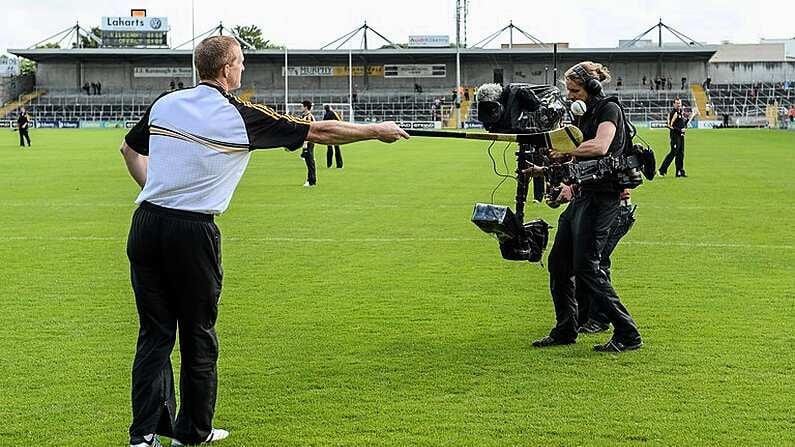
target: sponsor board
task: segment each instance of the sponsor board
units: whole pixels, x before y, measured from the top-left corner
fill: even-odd
[[[398,126],[404,129],[436,129],[441,128],[441,122],[427,121],[402,121],[397,123]]]
[[[95,120],[89,121],[81,120],[79,124],[79,128],[125,128],[125,121],[115,120]]]
[[[468,121],[464,123],[464,128],[467,129],[480,129],[484,128],[483,124],[481,122],[477,121]]]
[[[35,127],[40,128],[57,128],[59,127],[59,123],[58,121],[46,120],[38,120]]]
[[[133,128],[137,123],[137,121],[126,121],[125,120],[124,127],[130,129],[128,128]]]
[[[394,77],[402,78],[407,77],[417,78],[438,77],[446,77],[446,65],[444,64],[427,65],[413,64],[393,64],[391,65],[385,65],[383,74],[385,78]]]
[[[649,121],[649,128],[654,129],[660,129],[667,128],[667,122],[665,121]]]
[[[133,72],[133,77],[140,78],[180,78],[178,77],[190,78],[194,75],[191,67],[134,67]]]
[[[333,77],[348,76],[349,67],[347,66],[287,66],[287,73],[289,77]],[[378,65],[367,66],[367,76],[378,77],[384,76],[384,66]],[[353,76],[364,76],[365,70],[365,66],[352,66]],[[286,69],[282,66],[282,75],[283,77]]]
[[[420,48],[449,47],[450,43],[450,39],[449,35],[410,35],[408,41],[408,47],[415,48]]]
[[[722,126],[723,122],[719,120],[699,120],[697,124],[697,128],[702,129],[708,129],[717,128]]]
[[[108,17],[103,16],[99,27],[101,31],[124,31],[147,32],[163,32],[169,30],[168,21],[168,17],[122,17],[118,16]]]
[[[79,128],[80,126],[80,122],[76,120],[65,120],[61,121],[58,121],[58,127],[61,128]]]
[[[11,121],[0,121],[0,128],[9,128],[16,127],[16,126],[15,122]]]

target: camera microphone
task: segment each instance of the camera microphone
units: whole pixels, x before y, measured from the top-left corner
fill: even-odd
[[[571,104],[570,108],[572,113],[576,116],[581,116],[585,114],[587,110],[587,107],[585,103],[581,100],[576,100]]]
[[[477,91],[476,95],[478,102],[487,101],[498,101],[503,92],[503,88],[501,85],[494,83],[488,83],[480,86]]]

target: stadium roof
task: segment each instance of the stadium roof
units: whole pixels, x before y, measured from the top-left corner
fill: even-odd
[[[191,50],[132,48],[92,48],[70,49],[35,48],[37,49],[8,49],[9,53],[39,62],[47,62],[85,60],[104,60],[108,58],[182,60],[191,56]],[[558,48],[559,57],[568,59],[575,58],[604,60],[630,58],[636,59],[681,58],[692,60],[709,60],[718,50],[718,46],[704,46],[700,47],[664,47],[628,48]],[[456,48],[439,48],[429,49],[409,48],[403,49],[383,48],[368,50],[354,50],[350,52],[358,58],[364,57],[374,59],[389,57],[447,59],[455,56]],[[524,57],[535,59],[545,59],[552,56],[552,47],[547,48],[500,48],[494,49],[466,48],[460,50],[461,55],[469,59],[482,59]],[[349,50],[321,50],[298,49],[288,50],[289,56],[301,56],[318,59],[348,57]],[[284,50],[274,49],[265,50],[248,50],[244,51],[248,60],[253,61],[273,60],[284,57]]]
[[[795,61],[794,57],[787,57],[785,43],[764,43],[760,44],[732,44],[722,45],[711,59],[710,63],[744,63],[767,62],[790,62]]]

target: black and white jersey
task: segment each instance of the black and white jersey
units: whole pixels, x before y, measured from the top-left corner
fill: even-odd
[[[252,104],[230,95],[217,86],[203,82],[196,87],[167,93],[157,99],[125,137],[126,143],[136,152],[149,157],[146,183],[135,203],[146,201],[162,207],[217,215],[227,209],[234,191],[248,163],[252,150],[282,147],[296,149],[301,147],[309,131],[309,121],[277,113],[266,106]]]

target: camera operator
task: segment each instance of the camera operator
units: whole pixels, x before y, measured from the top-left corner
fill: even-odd
[[[599,308],[603,310],[614,327],[614,334],[607,343],[593,346],[596,352],[620,352],[641,347],[642,341],[634,321],[614,290],[607,274],[600,266],[600,254],[608,241],[610,228],[618,215],[621,190],[610,179],[581,186],[563,186],[557,202],[571,202],[560,216],[556,236],[548,258],[548,269],[550,273],[550,288],[556,315],[556,325],[547,336],[533,342],[535,348],[573,344],[578,336],[577,305],[575,297],[575,282],[581,293],[590,297]],[[627,136],[623,113],[618,104],[605,98],[601,83],[611,80],[608,70],[600,64],[587,61],[577,64],[565,72],[565,81],[569,99],[585,101],[587,110],[577,124],[584,136],[584,142],[571,153],[578,161],[598,158],[622,152]]]

